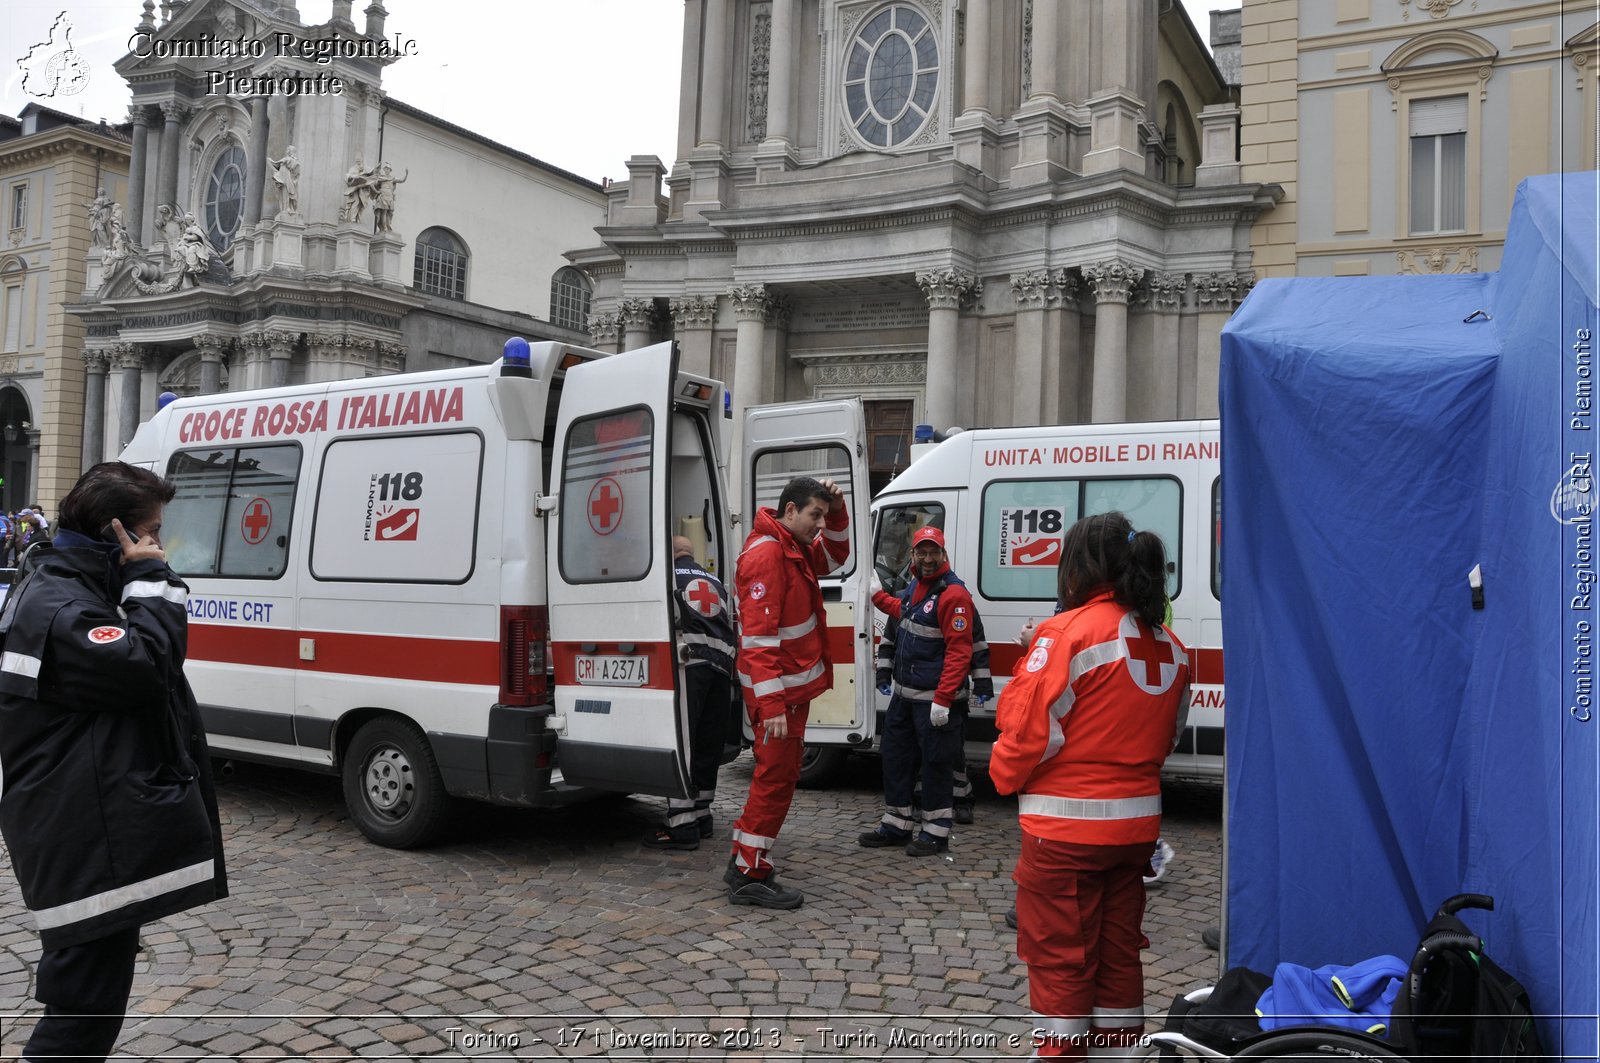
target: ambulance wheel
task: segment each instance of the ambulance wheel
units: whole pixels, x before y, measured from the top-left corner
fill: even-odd
[[[385,847],[407,849],[425,845],[436,838],[447,824],[451,807],[433,752],[424,735],[411,723],[386,717],[369,721],[356,732],[345,753],[342,775],[345,800],[356,825],[370,840]]]
[[[804,747],[798,784],[801,789],[821,789],[832,786],[842,771],[849,751],[839,747],[808,744]]]
[[[1332,1057],[1351,1062],[1408,1058],[1373,1039],[1353,1034],[1316,1030],[1279,1032],[1253,1040],[1233,1054],[1232,1059],[1279,1060],[1325,1060]]]

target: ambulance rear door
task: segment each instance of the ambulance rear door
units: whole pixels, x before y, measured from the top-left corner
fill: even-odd
[[[845,563],[820,581],[827,612],[829,646],[834,668],[834,687],[811,703],[806,732],[807,745],[855,745],[872,739],[876,722],[869,700],[856,695],[856,661],[872,652],[866,636],[857,630],[856,617],[861,610],[872,608],[867,594],[871,564],[867,549],[870,499],[864,411],[858,398],[807,401],[752,407],[746,411],[743,440],[743,520],[739,532],[748,536],[756,512],[762,507],[775,508],[784,486],[796,476],[835,480],[845,492],[850,519],[850,554]]]
[[[672,394],[677,355],[669,342],[572,366],[566,372],[557,421],[553,468],[559,484],[554,511],[547,511],[548,605],[554,676],[554,708],[564,725],[557,742],[557,766],[565,783],[608,790],[680,797],[688,793],[687,710],[679,697],[671,613],[674,574],[670,548],[670,455]]]

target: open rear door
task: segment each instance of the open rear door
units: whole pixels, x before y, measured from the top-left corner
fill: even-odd
[[[871,562],[866,553],[870,492],[865,446],[865,425],[862,404],[856,399],[807,401],[752,407],[745,412],[742,461],[744,518],[741,530],[747,535],[755,512],[761,507],[775,507],[784,486],[797,475],[834,480],[845,490],[851,523],[851,553],[845,564],[821,581],[828,617],[828,633],[834,669],[834,688],[811,703],[806,732],[807,745],[848,745],[870,740],[876,723],[870,700],[857,695],[856,672],[857,657],[871,652],[855,621],[861,610],[871,608],[867,592]]]
[[[673,576],[669,537],[670,413],[677,358],[670,342],[568,368],[558,413],[553,474],[559,484],[558,502],[547,529],[548,601],[555,681],[554,704],[566,727],[557,744],[558,768],[567,784],[678,797],[689,793],[686,709],[680,709],[671,615]]]

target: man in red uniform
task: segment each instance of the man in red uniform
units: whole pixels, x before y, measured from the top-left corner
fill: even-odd
[[[1059,583],[1067,610],[1040,625],[1032,649],[1001,696],[989,773],[999,793],[1018,793],[1023,848],[1016,868],[1019,957],[1029,966],[1030,1004],[1040,1017],[1039,1055],[1083,1059],[1089,1042],[1121,1048],[1135,1044],[1142,1032],[1144,991],[1140,955],[1145,876],[1160,829],[1160,769],[1183,727],[1188,699],[1187,651],[1163,624],[1165,555],[1158,535],[1135,531],[1121,513],[1084,517],[1068,534]]]
[[[735,584],[739,605],[740,649],[737,666],[746,709],[753,725],[755,768],[744,810],[733,830],[733,854],[724,877],[732,903],[782,909],[798,908],[804,900],[800,891],[777,884],[768,855],[785,820],[799,776],[810,701],[833,686],[833,664],[828,651],[826,614],[818,578],[843,564],[850,555],[849,521],[843,491],[832,481],[798,476],[783,488],[776,510],[764,507],[757,513],[737,565]]]

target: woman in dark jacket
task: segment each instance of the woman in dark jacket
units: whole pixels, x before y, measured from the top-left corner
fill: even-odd
[[[184,673],[187,587],[166,565],[159,536],[164,506],[174,495],[173,485],[151,472],[119,461],[91,467],[62,502],[55,542],[36,546],[0,616],[0,764],[3,768],[0,823],[25,903],[36,919],[43,947],[34,995],[46,1008],[24,1051],[25,1057],[105,1058],[115,1043],[129,999],[141,925],[227,895],[222,845],[204,732]]]

